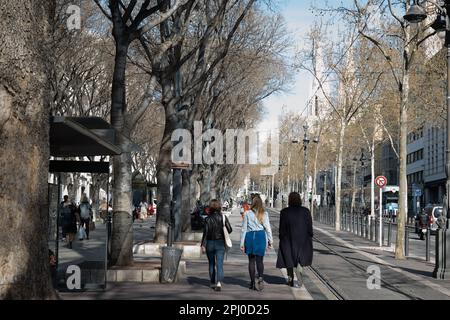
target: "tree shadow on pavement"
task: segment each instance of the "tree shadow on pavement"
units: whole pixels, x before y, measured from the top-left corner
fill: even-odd
[[[433,273],[429,271],[425,270],[414,269],[403,267],[398,267],[398,268],[413,274],[418,274],[416,275],[424,276],[428,278],[433,278]]]
[[[195,284],[203,286],[208,287],[210,286],[210,282],[209,279],[201,278],[191,276],[187,276],[189,277],[186,277],[186,281],[191,285],[193,285]]]
[[[286,279],[283,277],[276,276],[270,275],[265,275],[263,280],[269,284],[283,285],[286,284]]]

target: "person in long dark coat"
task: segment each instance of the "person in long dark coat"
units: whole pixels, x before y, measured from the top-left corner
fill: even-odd
[[[280,211],[279,240],[279,247],[276,265],[277,269],[286,268],[288,273],[288,285],[294,286],[294,267],[296,270],[297,278],[299,282],[299,286],[302,286],[303,281],[302,279],[303,267],[312,265],[313,249],[312,241],[313,233],[311,213],[307,208],[302,206],[301,198],[298,192],[293,192],[289,194],[288,203],[288,207]]]

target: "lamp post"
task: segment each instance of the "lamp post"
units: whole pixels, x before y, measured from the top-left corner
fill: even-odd
[[[449,17],[450,9],[450,0],[445,0],[442,6],[433,1],[425,0],[436,6],[438,10],[437,20],[430,26],[437,32],[445,32],[445,46],[447,49],[447,122],[446,177],[446,195],[444,199],[444,214],[438,222],[439,228],[436,237],[436,255],[435,268],[433,272],[433,277],[440,279],[449,279],[450,277],[447,261],[450,257],[450,231],[448,231],[450,214],[449,200],[450,182],[450,21]],[[427,18],[426,11],[416,2],[409,9],[403,19],[411,23],[419,23],[423,21]]]
[[[303,127],[304,131],[303,145],[304,153],[304,206],[309,208],[308,195],[308,180],[307,182],[308,177],[307,172],[308,161],[308,156],[307,151],[310,140],[308,137],[308,131],[309,127],[306,123]]]
[[[308,163],[308,146],[311,140],[308,136],[308,131],[309,127],[306,123],[303,127],[304,131],[303,143],[304,157],[304,176],[302,190],[303,188],[303,200],[304,206],[309,208],[308,189],[308,177],[307,173]],[[316,138],[312,141],[315,143],[319,143],[319,140],[320,139]],[[293,140],[292,143],[298,144],[300,142],[297,140]]]

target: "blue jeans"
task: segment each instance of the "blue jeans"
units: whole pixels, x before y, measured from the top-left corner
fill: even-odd
[[[223,269],[223,265],[225,250],[225,244],[224,240],[207,240],[206,247],[206,251],[209,263],[209,271],[210,279],[212,284],[223,281],[224,276]],[[216,276],[216,267],[217,269],[217,279]]]

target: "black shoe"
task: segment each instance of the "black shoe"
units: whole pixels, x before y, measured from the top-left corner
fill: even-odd
[[[258,291],[262,291],[264,288],[264,282],[263,277],[259,277],[257,282],[256,287]]]
[[[256,287],[254,282],[250,282],[249,289],[252,290],[256,290]]]
[[[288,277],[288,284],[287,282],[288,286],[293,287],[294,287],[294,279],[290,277]]]
[[[69,248],[72,249],[72,242],[69,242]]]

